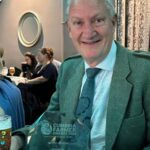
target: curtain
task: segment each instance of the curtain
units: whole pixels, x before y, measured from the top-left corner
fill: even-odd
[[[124,46],[132,50],[141,50],[150,51],[150,0],[115,0],[115,7],[117,15],[117,26],[115,36],[116,40],[118,41]]]

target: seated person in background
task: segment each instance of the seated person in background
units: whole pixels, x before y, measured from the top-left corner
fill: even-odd
[[[21,66],[22,68],[22,72],[20,76],[26,77],[26,78],[30,79],[37,64],[37,62],[35,56],[29,52],[26,52],[24,56],[25,58],[25,62],[22,62]]]
[[[5,114],[10,115],[12,119],[12,130],[15,130],[24,126],[25,125],[25,121],[24,110],[22,100],[21,94],[19,89],[6,78],[4,76],[0,75],[0,106],[3,110]]]
[[[49,102],[51,96],[55,90],[55,86],[57,78],[57,74],[58,75],[56,67],[54,66],[52,62],[53,56],[53,49],[51,48],[42,48],[38,54],[37,57],[39,63],[42,64],[41,68],[36,72],[34,72],[31,78],[31,80],[27,80],[26,83],[32,86],[29,87],[33,87],[32,89],[33,93],[39,97],[41,101],[41,103],[45,103]]]
[[[3,75],[7,75],[8,73],[8,69],[5,65],[5,61],[3,60],[4,50],[1,46],[0,49],[0,73]]]
[[[4,50],[1,46],[0,49],[0,68],[1,70],[4,64],[3,56],[4,54]]]
[[[56,67],[54,66],[52,62],[53,54],[53,50],[50,48],[42,48],[39,53],[38,52],[37,58],[40,64],[42,64],[42,66],[37,71],[33,72],[33,74],[30,80],[26,80],[26,83],[20,83],[18,86],[21,90],[24,101],[30,101],[28,100],[32,98],[28,98],[26,95],[30,93],[35,97],[36,97],[37,103],[40,102],[40,106],[42,107],[41,113],[39,115],[46,109],[48,104],[51,97],[51,96],[55,90],[55,86],[57,78],[57,74],[58,75]]]
[[[10,74],[11,76],[10,71],[5,64],[5,61],[3,60],[4,50],[1,46],[0,49],[0,73],[5,76],[8,75],[10,76]],[[12,67],[14,68],[13,75],[14,76],[19,76],[21,72],[22,71],[18,68],[16,67]]]
[[[53,50],[51,48],[52,61],[52,62],[55,66],[58,72],[59,72],[59,67],[60,69],[61,62],[55,59],[54,56]]]

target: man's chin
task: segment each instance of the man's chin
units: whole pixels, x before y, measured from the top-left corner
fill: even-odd
[[[97,57],[95,56],[86,56],[83,58],[89,62],[91,62],[97,60]]]
[[[97,58],[98,56],[97,52],[96,54],[94,53],[91,53],[83,55],[85,56],[85,59],[92,60]]]

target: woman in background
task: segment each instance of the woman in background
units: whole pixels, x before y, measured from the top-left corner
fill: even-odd
[[[55,66],[52,62],[53,58],[53,49],[51,48],[42,48],[37,55],[38,62],[42,65],[40,69],[38,71],[34,72],[31,78],[31,79],[26,81],[26,84],[30,85],[31,89],[32,92],[40,99],[41,103],[49,103],[49,102],[51,96],[55,90],[55,86],[57,78],[58,75],[57,70]]]
[[[27,79],[31,79],[31,77],[33,73],[33,71],[34,71],[37,64],[37,61],[34,55],[29,52],[26,52],[24,56],[25,58],[25,63],[24,61],[21,65],[22,69],[22,72],[20,76],[26,77]]]

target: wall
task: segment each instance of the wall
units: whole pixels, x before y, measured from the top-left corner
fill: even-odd
[[[64,48],[63,53],[64,59],[72,55],[76,54],[76,51],[74,47],[68,34],[67,27],[67,25],[65,23],[67,19],[65,13],[66,15],[65,9],[66,11],[67,3],[66,5],[66,0],[63,0],[63,6],[62,4],[63,8],[63,18],[62,16],[63,24],[63,50]]]
[[[34,53],[36,53],[38,48],[39,49],[42,47],[51,47],[54,49],[55,57],[59,60],[63,60],[65,56],[63,55],[67,55],[64,51],[64,39],[66,38],[63,38],[64,31],[64,27],[62,23],[63,13],[62,9],[63,7],[63,1],[61,0],[43,0],[45,1],[39,0],[3,0],[0,4],[0,44],[5,50],[4,58],[8,67],[11,66],[15,66],[20,67],[20,63],[22,62],[24,58],[23,55],[26,51],[30,51]],[[18,30],[18,23],[20,18],[24,13],[29,11],[33,11],[38,14],[39,17],[41,21],[42,25],[43,32],[38,44],[30,48],[26,48],[21,45],[18,41],[17,28]],[[69,45],[67,44],[68,39],[66,39],[65,45]]]

